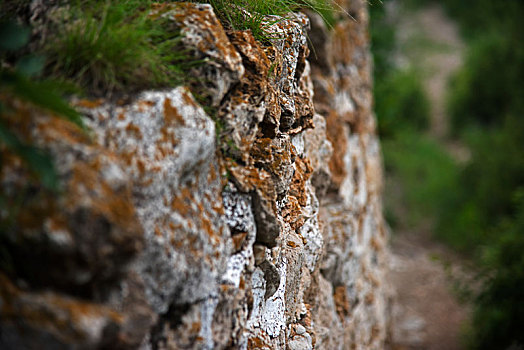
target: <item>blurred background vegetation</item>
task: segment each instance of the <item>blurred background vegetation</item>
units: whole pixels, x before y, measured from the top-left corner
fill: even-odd
[[[370,2],[372,47],[374,57],[375,105],[383,147],[386,175],[385,215],[394,230],[426,230],[474,262],[480,285],[468,291],[473,305],[473,314],[467,337],[468,347],[472,349],[521,349],[524,345],[524,22],[524,0],[441,0],[387,0]],[[430,134],[430,105],[422,84],[423,72],[418,71],[416,65],[406,67],[393,59],[398,48],[395,32],[397,25],[387,15],[390,3],[410,9],[438,3],[459,26],[462,38],[467,45],[463,65],[448,83],[446,108],[449,127],[443,139]],[[455,157],[447,146],[451,143],[458,143],[467,150],[468,157]]]

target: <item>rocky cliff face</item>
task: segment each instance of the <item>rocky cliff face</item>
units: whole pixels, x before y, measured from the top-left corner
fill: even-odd
[[[341,20],[329,30],[317,14],[276,21],[268,19],[269,31],[275,34],[272,45],[261,45],[248,31],[225,31],[209,5],[183,4],[158,10],[171,19],[182,29],[184,45],[205,62],[192,70],[196,87],[208,108],[206,113],[186,86],[166,91],[147,91],[127,101],[81,100],[74,102],[86,117],[92,133],[85,135],[68,122],[42,115],[14,100],[16,111],[32,118],[12,119],[13,128],[22,137],[44,147],[54,155],[64,190],[62,196],[50,197],[27,185],[29,177],[17,158],[5,153],[0,185],[8,198],[20,196],[26,205],[16,215],[14,229],[3,235],[10,262],[3,265],[0,275],[0,342],[2,349],[375,349],[384,349],[387,328],[386,235],[381,214],[381,171],[380,148],[372,115],[371,76],[366,1],[354,0],[340,3],[354,17]]]

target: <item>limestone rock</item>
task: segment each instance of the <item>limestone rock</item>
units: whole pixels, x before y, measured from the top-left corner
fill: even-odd
[[[232,86],[240,80],[244,73],[241,56],[228,39],[219,20],[215,15],[210,4],[199,4],[183,3],[176,5],[175,10],[167,13],[168,18],[173,16],[176,22],[181,28],[182,40],[186,47],[193,49],[197,58],[206,60],[206,63],[193,69],[193,74],[199,77],[200,90],[206,97],[210,97],[212,106],[218,106],[222,99]]]
[[[0,343],[4,349],[69,349],[73,347],[90,348],[112,345],[116,346],[119,342],[117,336],[124,320],[121,314],[105,306],[94,303],[86,302],[51,292],[42,292],[30,293],[22,291],[11,283],[4,275],[0,275],[0,295],[2,302],[0,309],[2,317],[2,330],[0,334]],[[20,339],[20,333],[24,334],[24,340]]]
[[[383,349],[386,338],[388,289],[383,276],[387,262],[387,236],[381,213],[381,170],[380,148],[371,107],[371,82],[366,1],[341,1],[359,20],[342,19],[329,31],[315,14],[311,21],[303,14],[290,14],[284,18],[267,15],[263,20],[270,42],[257,42],[251,33],[222,25],[210,5],[188,3],[158,4],[151,15],[168,17],[183,33],[182,45],[203,63],[193,69],[191,86],[139,93],[122,100],[73,100],[89,127],[89,134],[13,99],[9,126],[18,136],[49,151],[55,159],[63,192],[52,197],[35,183],[19,158],[1,147],[0,188],[11,203],[21,197],[24,205],[0,240],[7,249],[9,265],[0,259],[0,348],[13,349],[188,349]],[[214,115],[208,115],[190,91],[198,93]],[[307,30],[317,55],[308,58]],[[7,211],[0,211],[0,218],[7,218]]]
[[[145,283],[147,296],[155,312],[165,313],[174,298],[182,305],[208,297],[216,288],[216,280],[224,271],[230,247],[228,240],[229,232],[222,217],[223,209],[221,204],[214,201],[221,192],[221,184],[218,174],[218,166],[213,158],[215,151],[215,138],[214,123],[196,103],[186,89],[179,88],[166,92],[145,92],[129,105],[116,107],[109,104],[87,111],[89,115],[98,116],[91,125],[98,135],[98,142],[105,145],[127,162],[125,171],[132,176],[137,215],[143,228],[146,244],[143,252],[135,263]]]
[[[36,187],[33,194],[29,191],[30,177],[20,161],[9,155],[8,162],[4,163],[0,182],[8,201],[15,201],[18,195],[26,202],[24,210],[12,212],[15,216],[14,225],[7,228],[0,238],[9,253],[13,273],[22,278],[31,286],[41,288],[53,288],[76,295],[88,297],[104,294],[106,285],[117,283],[125,271],[125,266],[143,247],[143,230],[136,217],[136,208],[132,200],[132,185],[123,163],[114,153],[89,140],[80,130],[70,123],[43,115],[39,111],[28,109],[15,100],[14,130],[18,131],[21,138],[32,139],[46,149],[60,166],[58,172],[64,195],[55,197]],[[20,118],[23,113],[33,113],[39,117],[29,120]]]

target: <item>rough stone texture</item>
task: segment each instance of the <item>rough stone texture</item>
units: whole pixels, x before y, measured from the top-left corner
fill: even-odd
[[[326,117],[327,139],[331,142],[334,152],[328,164],[333,180],[321,207],[320,217],[324,224],[323,234],[325,249],[319,275],[317,279],[319,288],[318,302],[312,312],[314,322],[318,326],[317,347],[328,349],[383,349],[387,333],[389,302],[391,295],[384,276],[387,269],[387,234],[381,213],[382,209],[381,202],[382,178],[380,147],[375,131],[375,121],[372,115],[371,72],[368,34],[367,30],[368,16],[365,1],[342,1],[343,5],[355,20],[338,22],[331,31],[327,30],[318,15],[311,14],[312,31],[310,37],[317,51],[328,54],[317,55],[312,61],[312,77],[315,90],[315,106],[317,112]]]
[[[86,118],[91,131],[86,135],[67,122],[49,116],[13,99],[9,123],[19,136],[48,150],[55,158],[63,190],[59,196],[51,196],[36,185],[20,160],[4,149],[0,185],[8,201],[21,200],[25,204],[14,216],[10,231],[0,234],[1,244],[7,248],[0,266],[0,347],[4,349],[289,349],[384,349],[387,325],[388,293],[383,276],[387,259],[386,235],[381,214],[381,160],[372,111],[371,83],[366,1],[339,2],[356,20],[343,18],[329,31],[317,15],[296,14],[287,19],[266,18],[272,44],[257,42],[250,32],[224,29],[208,4],[157,5],[155,15],[169,17],[184,34],[184,45],[203,63],[192,71],[200,83],[194,86],[216,111],[212,118],[198,105],[187,86],[163,91],[146,91],[126,101],[86,100],[73,101]],[[307,30],[316,55],[308,62]],[[13,213],[0,212],[3,221]]]

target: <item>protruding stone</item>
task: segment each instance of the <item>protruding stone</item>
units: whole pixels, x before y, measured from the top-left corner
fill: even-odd
[[[0,332],[0,343],[3,349],[64,349],[74,347],[89,349],[97,348],[102,344],[111,345],[117,347],[123,345],[119,340],[119,335],[124,319],[123,314],[106,306],[95,303],[82,301],[63,295],[50,292],[42,292],[28,293],[18,288],[4,275],[0,273],[0,319],[2,326],[2,332]]]
[[[258,139],[255,143],[251,151],[251,155],[255,166],[262,168],[271,174],[273,182],[277,195],[283,195],[288,188],[293,176],[294,172],[295,153],[289,137],[287,134],[279,134],[275,139],[265,138]]]
[[[197,59],[204,60],[204,63],[193,68],[191,74],[198,78],[198,89],[204,96],[210,98],[212,106],[217,107],[233,85],[240,81],[244,73],[241,57],[229,40],[220,22],[214,13],[211,5],[205,4],[182,3],[176,5],[174,12],[169,12],[166,16],[174,16],[177,25],[181,26],[182,40],[186,47],[193,49]]]

